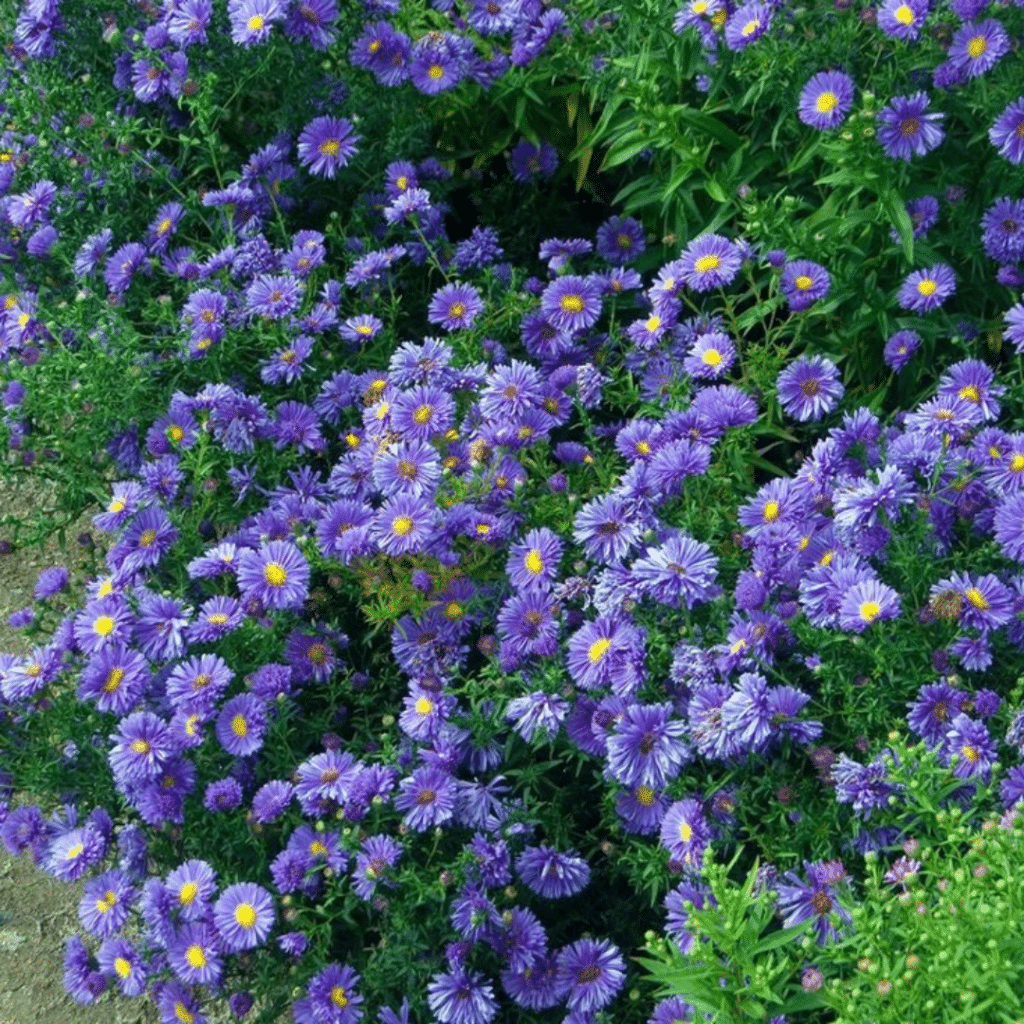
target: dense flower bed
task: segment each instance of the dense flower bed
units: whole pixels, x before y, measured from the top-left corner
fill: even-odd
[[[36,646],[0,659],[4,793],[29,792],[33,802],[0,804],[0,841],[65,881],[85,880],[78,933],[67,940],[64,981],[75,1000],[151,996],[166,1023],[202,1024],[214,999],[251,1021],[289,1010],[297,1024],[529,1021],[904,1021],[932,999],[928,1019],[1019,1020],[1019,913],[1024,733],[1024,379],[1024,97],[1020,96],[1021,5],[886,3],[875,9],[695,0],[677,13],[647,2],[615,19],[582,2],[334,0],[187,0],[108,11],[29,0],[10,16],[0,148],[5,468],[61,481],[68,516],[97,501],[87,579],[56,566],[40,575],[33,604],[11,617]]]

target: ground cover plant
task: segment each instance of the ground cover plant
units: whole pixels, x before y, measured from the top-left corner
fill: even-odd
[[[1024,377],[1024,96],[1020,92],[1024,8],[1014,3],[765,4],[696,0],[679,10],[640,0],[613,16],[590,4],[533,0],[188,1],[106,8],[32,0],[8,9],[0,144],[5,472],[49,479],[62,501],[30,523],[7,522],[6,546],[27,545],[96,505],[82,579],[55,565],[40,575],[33,603],[12,616],[36,648],[0,661],[1,841],[62,880],[86,879],[78,933],[67,939],[64,982],[74,999],[151,998],[167,1024],[201,1024],[219,1000],[244,1021],[290,1012],[297,1024],[742,1021],[1019,1021],[1024,711]]]

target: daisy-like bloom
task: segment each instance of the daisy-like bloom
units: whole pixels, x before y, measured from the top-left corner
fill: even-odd
[[[571,896],[583,890],[590,881],[590,870],[587,862],[573,851],[562,852],[541,844],[541,846],[527,846],[515,861],[515,868],[525,885],[533,892],[547,899],[556,899]]]
[[[912,237],[916,239],[924,237],[937,221],[940,209],[938,200],[932,196],[925,196],[910,201],[905,205],[912,224]],[[900,242],[900,235],[893,228],[890,232],[890,237],[896,244]]]
[[[477,316],[484,310],[484,303],[477,289],[470,285],[453,283],[445,285],[436,291],[432,297],[428,309],[428,320],[441,326],[448,331],[471,328]]]
[[[325,115],[313,119],[303,129],[299,136],[297,150],[300,163],[313,175],[333,179],[338,169],[345,167],[358,150],[357,144],[360,137],[356,134],[350,120]]]
[[[921,346],[921,338],[916,332],[909,330],[903,330],[895,333],[889,338],[885,346],[883,356],[885,362],[894,372],[898,372],[909,362],[912,355]]]
[[[522,541],[511,547],[506,567],[506,572],[513,587],[521,591],[533,590],[550,591],[558,575],[558,564],[562,556],[563,541],[547,527],[529,531]]]
[[[481,975],[467,971],[461,966],[455,965],[450,972],[435,974],[427,988],[427,1002],[436,1020],[442,1024],[489,1024],[497,1014],[498,1004],[494,997],[492,985]]]
[[[559,984],[569,990],[566,1001],[569,1011],[589,1014],[607,1006],[621,989],[625,980],[625,964],[618,947],[606,939],[598,941],[584,938],[562,948],[557,955],[557,971]]]
[[[889,36],[906,41],[912,41],[918,38],[922,26],[929,12],[930,6],[929,0],[886,0],[877,11],[877,26]]]
[[[992,766],[997,758],[997,747],[984,724],[961,712],[954,717],[946,734],[943,752],[949,764],[954,757],[958,758],[952,772],[959,778],[968,779],[979,777],[987,782],[990,776]]]
[[[236,575],[243,602],[258,600],[266,609],[281,610],[300,607],[308,596],[310,573],[309,565],[299,549],[290,541],[269,541],[256,551],[245,549],[239,553]]]
[[[115,869],[85,881],[81,899],[78,906],[78,916],[83,927],[91,934],[101,938],[107,938],[119,932],[127,922],[132,907],[138,894],[124,870]]]
[[[510,169],[513,179],[521,183],[529,183],[539,177],[550,177],[558,167],[558,157],[556,147],[544,141],[539,148],[535,146],[526,139],[522,139],[512,150],[509,155]]]
[[[115,742],[108,755],[108,759],[117,782],[122,785],[151,780],[157,777],[162,767],[175,752],[166,723],[152,712],[141,711],[130,714],[119,722],[119,732],[109,737]]]
[[[642,225],[632,217],[612,216],[598,227],[596,234],[596,246],[598,255],[613,265],[622,265],[631,261],[643,253],[646,247],[646,243]]]
[[[949,60],[969,78],[986,73],[1010,50],[1010,38],[1000,22],[994,19],[988,19],[978,24],[969,23],[962,26],[955,34],[949,49]]]
[[[992,421],[997,418],[1000,410],[1000,404],[997,399],[1005,393],[1005,386],[995,383],[994,371],[986,364],[977,359],[964,359],[954,364],[941,376],[937,394],[949,394],[978,405],[986,421]]]
[[[512,722],[515,732],[530,744],[537,735],[549,741],[556,735],[569,710],[569,704],[563,698],[540,691],[535,691],[521,697],[515,698],[507,703],[505,716],[506,720]]]
[[[700,800],[691,797],[673,803],[668,809],[661,823],[660,834],[660,843],[668,850],[672,860],[693,867],[699,865],[711,837]]]
[[[354,889],[359,897],[367,902],[371,900],[379,883],[387,881],[389,871],[399,860],[403,851],[401,845],[392,837],[385,835],[372,835],[362,841],[359,853],[357,853],[351,875]]]
[[[589,690],[612,684],[618,694],[629,693],[638,684],[645,648],[645,632],[633,624],[631,619],[624,614],[599,615],[594,621],[584,623],[568,641],[567,664],[572,680],[582,689]]]
[[[100,711],[112,712],[121,716],[128,714],[136,705],[141,697],[150,678],[149,664],[141,654],[119,643],[103,648],[91,657],[81,674],[77,695],[80,700],[93,700]]]
[[[728,47],[735,51],[742,50],[762,36],[769,29],[773,15],[773,9],[766,4],[754,1],[737,8],[725,23],[724,38]]]
[[[393,555],[407,554],[422,549],[435,533],[436,508],[428,499],[409,494],[396,494],[386,500],[378,512],[371,526],[371,535],[383,551]]]
[[[658,830],[669,805],[668,800],[651,787],[640,784],[621,791],[616,798],[616,812],[625,831],[633,834],[650,835]]]
[[[892,588],[875,580],[867,580],[855,584],[846,591],[839,608],[839,625],[842,629],[859,633],[876,621],[885,621],[898,617],[901,611],[899,596]]]
[[[1004,339],[1011,343],[1018,354],[1024,353],[1024,303],[1017,303],[1006,312],[1005,317],[1007,328],[1004,333]]]
[[[915,701],[907,704],[908,712],[907,721],[910,728],[924,739],[931,748],[942,742],[951,725],[952,720],[959,714],[968,694],[957,689],[946,681],[922,686]]]
[[[574,334],[593,326],[601,315],[601,291],[599,285],[592,278],[575,275],[565,275],[548,284],[541,296],[541,309],[555,329]]]
[[[798,105],[798,117],[805,124],[820,131],[832,130],[842,124],[853,105],[854,93],[854,82],[848,75],[839,71],[824,71],[816,74],[807,82],[800,94]]]
[[[207,39],[207,30],[213,11],[212,0],[184,0],[168,14],[166,21],[168,36],[183,49],[191,45],[205,43]]]
[[[401,441],[387,447],[375,460],[372,473],[374,482],[387,497],[399,494],[405,494],[417,497],[429,497],[433,495],[441,475],[441,466],[436,449],[423,441],[411,439]]]
[[[262,366],[260,372],[261,380],[269,384],[292,384],[304,374],[304,361],[313,349],[314,339],[306,335],[300,335],[286,348],[277,350]]]
[[[331,963],[309,980],[306,996],[295,1001],[292,1008],[295,1024],[356,1024],[363,1016],[363,996],[356,990],[361,978],[350,966]]]
[[[922,91],[906,96],[896,96],[878,115],[879,125],[877,137],[888,157],[909,162],[914,155],[922,156],[938,147],[946,136],[941,124],[945,114],[928,111],[929,101],[928,94]]]
[[[246,306],[253,315],[272,320],[279,320],[296,311],[301,303],[304,292],[304,285],[300,279],[289,274],[260,274],[246,289]]]
[[[819,945],[826,945],[839,939],[841,935],[829,919],[830,914],[837,913],[843,923],[848,925],[852,923],[852,917],[847,909],[838,899],[838,887],[849,878],[840,861],[811,863],[804,861],[804,871],[809,882],[802,881],[794,872],[787,872],[784,877],[792,884],[778,884],[778,910],[784,915],[783,928],[791,928],[814,917],[813,930],[817,936]]]
[[[266,726],[266,711],[264,703],[251,693],[242,693],[228,700],[222,708],[215,724],[215,733],[218,740],[227,752],[237,756],[247,756],[255,753],[263,746],[263,733]]]
[[[607,740],[608,773],[625,786],[645,785],[659,790],[678,775],[682,767],[691,757],[691,751],[685,740],[688,730],[686,723],[673,715],[673,705],[667,703],[651,705],[635,704],[629,706],[615,724],[614,732]]]
[[[281,20],[286,13],[279,0],[229,0],[228,9],[232,41],[247,48],[253,44],[265,42],[269,36],[275,22]]]
[[[101,971],[115,978],[123,994],[130,997],[137,997],[145,990],[148,974],[143,958],[137,949],[124,938],[107,938],[102,944],[97,952],[97,961]]]
[[[418,90],[427,95],[434,95],[442,91],[453,88],[463,78],[463,73],[452,49],[446,45],[439,45],[431,41],[429,37],[422,37],[413,47],[412,59],[409,69],[409,79]]]
[[[186,923],[179,931],[175,940],[167,951],[169,965],[176,976],[187,984],[214,985],[219,981],[222,971],[222,959],[220,939],[212,924],[200,921]]]
[[[701,335],[691,347],[683,364],[683,368],[688,375],[694,378],[712,380],[716,379],[728,372],[734,362],[736,354],[734,346],[729,336],[720,331],[711,331]]]
[[[613,494],[609,494],[591,500],[584,505],[577,514],[574,521],[574,539],[583,546],[588,556],[605,564],[619,563],[639,541],[643,533],[643,528],[631,504]]]
[[[817,421],[834,409],[845,393],[838,369],[829,359],[819,355],[799,357],[780,372],[776,382],[777,393],[783,410],[789,415],[802,422]]]
[[[1015,262],[1024,257],[1024,200],[1014,200],[1007,197],[1000,197],[988,208],[982,218],[983,243],[986,254],[991,258],[1006,262]]]
[[[512,595],[499,611],[496,622],[496,631],[501,640],[499,659],[505,671],[512,671],[528,656],[551,656],[557,650],[559,626],[559,621],[555,613],[555,602],[546,591],[534,589],[525,593]]]
[[[743,259],[740,249],[725,237],[714,234],[704,234],[692,240],[679,260],[680,275],[685,284],[697,293],[728,285],[734,279],[742,264]],[[748,6],[763,6],[757,4]]]
[[[225,949],[232,952],[256,947],[264,942],[274,924],[275,918],[274,899],[268,891],[250,881],[227,886],[213,906],[213,921]]]
[[[1010,103],[997,118],[990,129],[989,136],[991,143],[1006,160],[1015,165],[1024,164],[1024,95]]]
[[[815,262],[807,260],[799,260],[786,264],[780,276],[780,288],[790,308],[796,313],[808,308],[817,300],[826,296],[831,288],[831,276],[825,268]]]
[[[996,508],[993,521],[993,535],[1002,550],[1010,559],[1024,564],[1024,494],[1019,493],[1004,498]]]
[[[1011,590],[992,574],[985,574],[974,579],[965,573],[953,573],[950,577],[935,584],[930,591],[930,606],[939,618],[957,619],[961,625],[984,630],[997,628],[1012,620],[1014,612],[1014,603]]]
[[[128,243],[117,250],[110,258],[104,271],[104,280],[112,294],[118,295],[123,294],[129,286],[135,274],[146,265],[147,253],[145,247],[138,243]]]
[[[399,791],[394,800],[395,808],[406,813],[402,821],[407,827],[420,832],[444,823],[452,818],[458,791],[454,777],[440,768],[425,765],[399,783]]]
[[[658,547],[650,547],[631,567],[631,574],[643,592],[657,602],[671,606],[692,608],[695,604],[712,599],[720,590],[715,585],[718,561],[708,545],[684,534],[670,538]]]
[[[167,678],[165,684],[165,694],[176,710],[205,713],[211,711],[231,683],[234,673],[219,655],[205,653],[174,666]]]
[[[917,313],[927,313],[941,306],[956,290],[955,274],[951,268],[944,264],[937,264],[931,268],[912,272],[901,285],[897,295],[897,302],[902,309]]]
[[[371,314],[364,314],[346,319],[339,327],[339,333],[345,340],[360,344],[373,339],[383,327],[383,322]]]

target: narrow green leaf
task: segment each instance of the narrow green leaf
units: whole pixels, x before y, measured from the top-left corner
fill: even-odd
[[[684,105],[676,105],[670,108],[675,118],[691,128],[696,129],[713,138],[731,151],[738,149],[744,144],[744,139],[719,120],[711,115]]]
[[[913,225],[903,199],[895,189],[885,191],[879,197],[879,202],[891,223],[897,232],[901,240],[905,257],[908,263],[913,265],[914,257]]]
[[[717,180],[713,178],[705,179],[704,186],[705,190],[711,198],[720,203],[724,203],[729,200],[724,190]]]

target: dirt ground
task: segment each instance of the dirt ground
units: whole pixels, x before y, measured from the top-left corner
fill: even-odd
[[[12,860],[0,846],[0,1024],[155,1024],[160,1018],[147,1001],[104,996],[98,1003],[82,1007],[65,994],[62,969],[64,937],[77,926],[77,904],[82,887],[61,883],[42,872],[26,858]],[[31,603],[33,590],[40,569],[59,564],[69,565],[73,573],[83,565],[83,551],[75,543],[78,526],[69,532],[65,551],[54,539],[41,547],[20,549],[0,556],[0,652],[22,653],[32,646],[21,633],[9,629],[7,615]],[[27,491],[0,480],[0,516],[16,515],[20,509],[30,509],[40,498],[38,491]],[[89,528],[88,516],[79,523],[82,531]],[[0,525],[0,540],[11,535]]]

